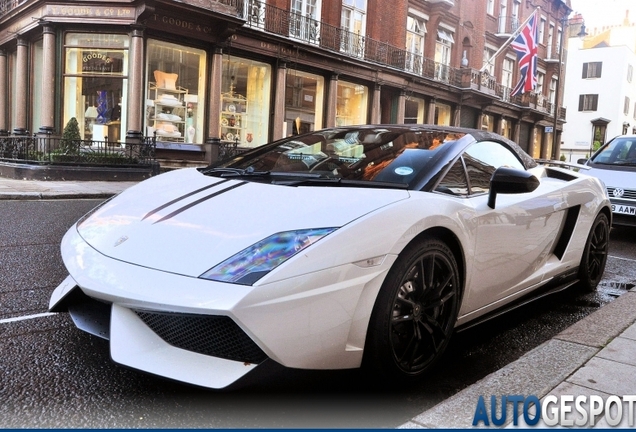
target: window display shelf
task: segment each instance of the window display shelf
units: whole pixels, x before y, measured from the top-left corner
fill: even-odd
[[[147,124],[151,126],[153,132],[157,134],[157,138],[162,141],[179,142],[186,142],[186,121],[187,113],[185,100],[188,94],[188,89],[181,87],[169,88],[159,87],[154,83],[150,83],[149,89],[150,103],[152,112],[148,113]]]
[[[246,118],[248,110],[247,100],[244,96],[231,92],[222,95],[221,126],[221,141],[225,143],[232,143],[238,145],[242,145],[249,142],[245,132]]]

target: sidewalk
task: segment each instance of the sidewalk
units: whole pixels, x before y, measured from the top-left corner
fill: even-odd
[[[400,426],[400,428],[472,428],[479,396],[483,396],[490,416],[490,397],[495,396],[500,407],[502,395],[534,395],[541,399],[548,395],[560,396],[564,395],[583,396],[598,395],[605,399],[611,395],[636,395],[636,287],[565,330],[552,339],[529,352],[516,361],[495,372]],[[507,421],[503,427],[527,427],[521,424],[517,426],[512,425],[512,409],[509,404]],[[621,427],[628,427],[629,410],[624,406]],[[609,427],[602,415],[597,418],[596,429]],[[546,427],[542,420],[535,427]],[[573,409],[575,419],[581,415]]]
[[[137,183],[128,181],[58,181],[19,180],[0,177],[0,200],[25,200],[48,199],[90,198],[97,199],[110,197]]]
[[[565,395],[599,395],[605,399],[611,395],[636,395],[636,288],[634,288],[562,332],[549,341],[532,350],[516,361],[491,374],[441,403],[406,422],[399,428],[472,428],[479,396],[483,396],[487,407],[490,408],[490,397],[495,396],[501,404],[501,395],[534,395],[541,399],[548,395],[560,396]],[[135,184],[137,182],[87,182],[12,180],[0,177],[0,200],[32,199],[107,198]],[[627,426],[628,409],[624,409],[622,427]],[[508,416],[505,426],[512,427],[512,417]],[[602,419],[595,427],[609,427]],[[540,422],[537,427],[546,426]]]

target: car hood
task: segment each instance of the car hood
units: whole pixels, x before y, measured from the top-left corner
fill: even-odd
[[[636,190],[636,168],[616,169],[606,169],[593,167],[583,173],[595,177],[603,181],[606,187],[610,187],[613,188],[618,187],[626,189]]]
[[[409,197],[406,190],[311,186],[293,187],[206,176],[195,169],[182,169],[152,178],[126,190],[77,223],[77,229],[82,238],[97,251],[112,258],[146,267],[197,277],[215,265],[251,245],[275,233],[297,229],[339,227],[381,207]]]

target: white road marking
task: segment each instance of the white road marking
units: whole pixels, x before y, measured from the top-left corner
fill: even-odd
[[[615,256],[608,255],[608,258],[618,259],[627,261],[636,262],[636,259],[627,258]]]
[[[8,323],[17,322],[25,320],[32,319],[49,316],[57,314],[52,312],[46,312],[48,313],[43,313],[18,317],[9,318],[5,319],[0,319],[0,324],[4,324]]]

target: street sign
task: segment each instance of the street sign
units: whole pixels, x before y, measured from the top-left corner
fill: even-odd
[[[553,131],[553,127],[551,126],[545,126],[545,133],[552,133]]]

